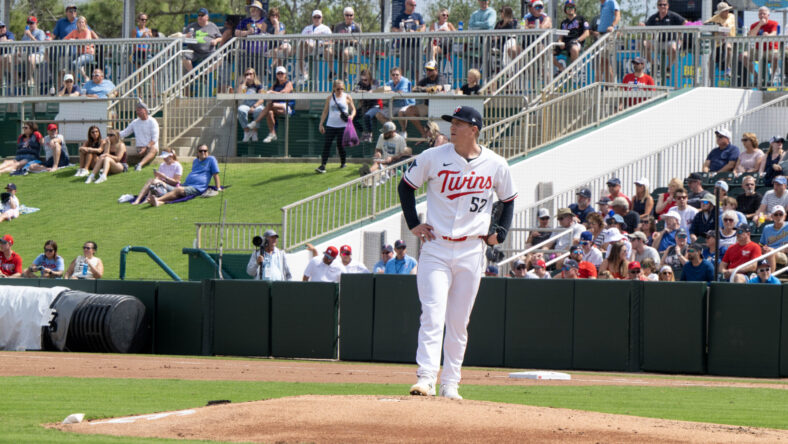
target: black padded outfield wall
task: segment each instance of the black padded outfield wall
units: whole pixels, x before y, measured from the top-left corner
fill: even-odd
[[[157,353],[190,355],[211,354],[210,350],[203,350],[203,312],[204,308],[202,282],[159,282],[158,287],[156,317],[156,335],[154,343]]]
[[[378,361],[415,363],[421,306],[419,301],[415,275],[375,275],[375,281],[372,360]]]
[[[468,327],[468,340],[464,364],[471,366],[500,367],[504,365],[504,351],[506,316],[506,290],[508,279],[486,278],[481,278],[481,283],[470,319]]]
[[[788,286],[782,285],[782,303],[781,326],[780,355],[780,377],[788,377]]]
[[[333,359],[337,358],[338,328],[338,285],[331,283],[309,282],[273,282],[271,289],[271,355],[278,357],[291,357]]]
[[[374,304],[374,276],[370,274],[343,274],[341,278],[340,308],[341,317],[340,342],[339,352],[341,360],[362,361],[372,361],[372,353]]]
[[[270,325],[271,283],[267,281],[239,280],[204,281],[204,287],[208,292],[209,308],[206,323],[208,330],[207,334],[212,354],[221,355],[252,356],[271,356],[270,335]]]

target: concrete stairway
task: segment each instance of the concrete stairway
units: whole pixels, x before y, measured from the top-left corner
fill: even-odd
[[[212,98],[206,99],[178,98],[163,111],[167,115],[158,118],[162,134],[165,130],[165,123],[170,126],[167,131],[166,149],[172,150],[180,157],[193,157],[196,153],[196,147],[203,143],[208,145],[212,155],[218,156],[235,155],[235,145],[236,140],[233,101],[221,101]],[[181,129],[195,124],[182,135],[172,140],[168,140],[171,134],[181,133]]]

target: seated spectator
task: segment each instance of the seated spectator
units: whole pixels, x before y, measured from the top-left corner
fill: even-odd
[[[175,152],[165,151],[159,157],[163,160],[158,169],[153,170],[154,177],[146,182],[136,197],[131,203],[133,206],[139,204],[148,199],[148,192],[160,197],[179,186],[182,174],[182,166],[177,160]]]
[[[594,211],[592,206],[590,205],[591,199],[591,191],[587,188],[581,188],[576,193],[576,203],[570,204],[569,208],[578,219],[580,223],[585,223],[588,215]]]
[[[706,242],[704,247],[702,251],[702,255],[705,260],[708,260],[713,263],[717,252],[716,244],[715,231],[711,231],[706,234]],[[727,246],[724,246],[719,249],[720,255],[720,259],[722,258],[727,250]],[[735,238],[735,228],[734,230],[734,240]]]
[[[584,231],[581,235],[579,245],[582,249],[583,256],[584,260],[589,262],[598,268],[601,264],[603,260],[602,254],[601,252],[594,243],[593,239],[593,235],[591,231]]]
[[[772,211],[771,218],[773,223],[764,226],[759,242],[763,253],[765,254],[788,243],[788,226],[785,222],[786,218],[786,209],[780,205],[776,205]],[[776,270],[776,260],[780,262],[784,262],[788,261],[788,257],[783,252],[779,252],[767,258],[773,270]]]
[[[53,172],[60,168],[68,166],[70,162],[64,137],[58,133],[58,127],[55,123],[50,123],[47,128],[48,135],[44,139],[45,161],[42,163],[32,163],[28,169],[32,172],[41,172],[46,171]]]
[[[780,136],[775,136],[770,139],[770,146],[765,155],[764,160],[761,164],[759,172],[764,181],[764,185],[768,186],[772,186],[772,181],[776,176],[783,175],[783,169],[782,164],[785,152],[783,150],[784,138]]]
[[[91,174],[86,179],[86,184],[95,183],[97,184],[105,182],[110,174],[115,174],[127,172],[128,168],[126,146],[120,138],[117,130],[111,129],[108,133],[108,138],[103,142],[102,153],[98,157]]]
[[[737,202],[735,198],[728,196],[721,198],[720,203],[721,201],[720,209],[721,213],[729,210],[734,212],[736,214],[737,224],[746,223],[747,219],[744,214],[736,210],[737,206]]]
[[[679,231],[681,216],[676,212],[671,210],[660,218],[665,221],[664,229],[654,234],[652,245],[656,248],[658,252],[662,253],[668,249],[671,246],[677,244],[675,239],[678,229]]]
[[[527,271],[524,276],[525,279],[551,279],[551,275],[546,269],[546,264],[544,260],[540,259],[534,262],[532,269]],[[516,263],[518,271],[522,270],[521,265]]]
[[[417,274],[417,261],[412,257],[406,254],[407,247],[404,241],[400,240],[397,240],[394,245],[396,255],[386,263],[385,274]]]
[[[674,274],[680,272],[687,260],[688,238],[688,234],[683,228],[679,228],[677,231],[675,236],[676,244],[669,247],[663,252],[660,263],[663,265],[667,265],[672,267]]]
[[[641,262],[641,266],[643,274],[647,279],[649,281],[659,281],[659,276],[657,272],[658,265],[654,263],[654,260],[650,258],[646,258]]]
[[[703,247],[698,244],[691,244],[687,249],[687,260],[683,266],[680,281],[704,281],[708,283],[715,280],[714,265],[708,260],[704,259],[703,254]]]
[[[565,0],[563,8],[566,18],[560,24],[560,29],[568,31],[568,35],[560,37],[558,44],[554,51],[554,55],[553,62],[559,72],[563,70],[564,66],[558,61],[558,56],[565,55],[566,65],[570,64],[576,60],[582,50],[585,41],[590,35],[590,26],[584,17],[576,14],[576,6],[574,0]]]
[[[6,160],[0,164],[0,174],[13,172],[22,168],[29,163],[38,162],[43,139],[42,135],[38,131],[38,127],[36,123],[32,122],[25,122],[22,127],[22,134],[18,137],[16,155],[14,159]]]
[[[606,196],[603,196],[596,202],[598,211],[596,212],[599,214],[605,219],[612,216],[614,213],[612,209],[611,210],[609,206],[612,199]]]
[[[557,276],[558,279],[580,279],[580,271],[578,262],[572,259],[567,259],[564,263],[559,274]]]
[[[644,233],[647,239],[647,245],[653,247],[653,241],[654,235],[657,231],[655,218],[651,216],[647,216],[641,219],[641,223],[638,230]]]
[[[627,233],[627,226],[626,222],[623,217],[619,214],[614,214],[608,217],[605,221],[608,228],[614,228],[622,233]]]
[[[640,223],[640,218],[637,212],[633,210],[629,210],[630,204],[624,197],[620,196],[614,199],[611,203],[611,207],[616,214],[621,216],[624,222],[624,231],[628,233],[632,233],[636,231]]]
[[[11,72],[14,64],[14,57],[13,49],[8,49],[0,50],[0,87],[5,81],[4,77],[6,72]],[[16,40],[14,34],[7,28],[5,23],[0,20],[0,44]]]
[[[636,261],[633,261],[628,264],[628,275],[627,280],[646,281],[649,279],[643,274],[640,263]]]
[[[725,279],[729,279],[736,268],[741,265],[753,259],[760,257],[762,253],[760,246],[756,243],[751,241],[750,234],[750,226],[747,224],[740,224],[736,229],[736,242],[728,248],[720,264],[720,271]],[[755,271],[757,267],[756,262],[739,270],[734,277],[734,282],[742,283],[747,282],[747,275]]]
[[[552,28],[552,18],[544,12],[544,4],[542,0],[533,0],[528,6],[528,13],[524,17],[527,29],[548,29]]]
[[[760,224],[762,219],[767,220],[771,220],[771,214],[774,208],[778,205],[784,208],[788,208],[788,192],[786,192],[786,186],[788,183],[785,176],[778,176],[773,181],[773,189],[765,193],[762,199],[761,204],[753,218],[756,221]]]
[[[275,127],[276,123],[276,116],[280,116],[291,113],[295,104],[294,100],[269,100],[259,115],[248,125],[253,131],[264,117],[267,123],[269,133],[263,141],[263,143],[269,143],[278,139]],[[276,79],[267,93],[277,93],[284,94],[293,92],[293,87],[292,83],[287,76],[287,69],[283,66],[276,67]]]
[[[670,266],[666,265],[665,265],[661,267],[659,275],[659,281],[662,282],[674,282],[675,278],[673,270]]]
[[[672,178],[669,182],[668,187],[668,191],[661,194],[659,197],[655,207],[656,217],[660,217],[668,212],[672,208],[676,206],[676,201],[672,198],[675,191],[683,187],[681,180],[677,178]],[[693,177],[691,174],[690,179],[690,186],[692,186]],[[698,184],[700,184],[700,175],[696,174],[698,177]]]
[[[386,92],[397,93],[407,93],[411,92],[411,83],[407,78],[403,77],[399,68],[395,67],[390,70],[391,79],[385,84],[384,89]],[[375,115],[381,124],[391,120],[391,116],[399,114],[400,109],[415,104],[415,99],[394,99],[392,105],[391,111],[388,105],[384,102],[383,106]]]
[[[689,231],[692,222],[698,210],[692,207],[687,204],[688,199],[688,195],[685,189],[681,188],[674,191],[674,199],[676,202],[676,206],[670,210],[679,214],[680,218],[680,227],[687,231]]]
[[[92,241],[87,241],[83,246],[83,254],[76,257],[69,266],[66,272],[66,279],[86,279],[88,280],[99,279],[103,276],[104,268],[102,260],[95,255],[97,248],[97,244]]]
[[[159,152],[159,125],[155,118],[152,118],[146,105],[142,102],[136,103],[136,112],[137,118],[132,121],[119,135],[120,139],[125,139],[134,133],[135,139],[135,147],[128,150],[129,162],[136,162],[135,171],[141,171],[142,167],[154,159]]]
[[[603,231],[605,227],[605,223],[602,214],[597,212],[589,214],[586,219],[586,226],[592,234],[592,243],[599,248],[602,244],[602,239]]]
[[[427,92],[431,93],[438,92],[443,90],[443,81],[437,69],[437,63],[432,60],[425,64],[426,77],[419,80],[416,87],[412,89],[416,92]],[[398,112],[399,117],[404,117],[401,124],[402,131],[407,134],[408,118],[427,117],[429,101],[425,101],[401,108]],[[422,138],[428,137],[420,121],[417,119],[412,121]]]
[[[523,260],[519,259],[513,263],[510,273],[510,276],[514,278],[527,278],[527,265]]]
[[[691,173],[687,180],[688,186],[687,195],[688,193],[688,205],[698,209],[701,207],[701,201],[713,195],[704,189],[702,185],[702,176],[698,173]],[[671,194],[677,189],[681,187],[681,183],[677,180],[676,187],[670,190]],[[676,201],[672,201],[674,207]]]
[[[731,143],[731,134],[729,130],[725,129],[715,131],[718,146],[713,149],[708,155],[703,165],[702,171],[716,173],[729,171],[733,171],[740,154],[740,149]]]
[[[449,20],[449,10],[443,7],[438,14],[438,21],[432,23],[429,28],[429,32],[438,32],[457,31],[453,24]],[[433,39],[431,43],[431,60],[438,60],[439,55],[447,56],[451,50],[451,43],[449,40]]]
[[[753,220],[761,203],[762,195],[756,191],[756,180],[754,176],[745,176],[742,181],[742,187],[745,192],[736,196],[737,203],[736,210],[744,214],[747,220]]]
[[[690,236],[693,242],[697,240],[700,237],[704,236],[707,232],[715,230],[717,226],[714,216],[714,208],[716,205],[716,199],[712,196],[710,196],[706,199],[701,201],[701,209],[694,217],[689,230]]]
[[[342,79],[349,79],[349,72],[348,68],[350,59],[356,56],[357,52],[357,43],[351,40],[341,40],[337,42],[339,56],[342,63]],[[361,26],[354,21],[355,13],[353,8],[349,6],[344,8],[343,13],[344,21],[334,25],[333,34],[357,33],[361,33]]]
[[[633,209],[638,215],[641,218],[652,214],[654,207],[654,201],[649,192],[649,182],[647,178],[642,178],[634,182],[635,184],[636,193],[633,197]]]
[[[87,80],[87,75],[85,71],[85,66],[94,62],[95,58],[95,47],[91,43],[83,46],[79,46],[77,50],[79,55],[73,63],[74,70],[80,74],[83,80]],[[99,39],[98,35],[87,26],[87,19],[83,16],[79,16],[77,20],[76,28],[63,38],[65,40],[95,40]]]
[[[584,279],[596,279],[597,275],[597,267],[591,262],[584,259],[584,250],[582,246],[579,245],[570,247],[570,254],[568,259],[562,264],[565,265],[570,259],[578,264],[578,277]]]
[[[94,125],[89,128],[86,141],[79,147],[79,166],[77,172],[75,173],[75,177],[83,177],[89,175],[89,170],[92,170],[99,156],[102,152],[102,147],[103,141],[100,130],[97,126]]]
[[[292,53],[292,48],[287,40],[268,40],[269,49],[265,56],[273,59],[274,66],[282,66],[286,65],[287,59]],[[282,35],[286,34],[286,26],[281,20],[279,8],[275,7],[270,7],[267,16],[264,21],[264,29],[266,34],[273,35]]]
[[[16,195],[17,189],[16,185],[13,183],[8,183],[5,188],[6,192],[1,194],[0,195],[0,203],[2,203],[2,211],[0,214],[0,222],[7,221],[18,217],[20,204]]]
[[[82,90],[79,86],[74,80],[73,74],[66,74],[63,78],[63,85],[57,93],[57,96],[66,97],[75,97],[80,95]]]
[[[753,284],[781,284],[780,280],[771,274],[771,269],[769,266],[769,260],[763,259],[757,263],[757,275],[751,278],[746,282]]]
[[[38,70],[38,65],[45,61],[45,56],[44,47],[41,46],[37,49],[31,49],[25,54],[26,58],[23,63],[27,63],[28,87],[35,87],[35,79],[34,77]],[[38,21],[36,17],[31,15],[27,19],[27,24],[21,41],[43,41],[47,39],[45,32],[38,28]],[[39,78],[39,82],[43,80]]]
[[[84,84],[84,88],[81,90],[81,94],[86,97],[97,98],[108,98],[115,97],[117,94],[114,83],[104,78],[103,69],[95,68],[92,73],[91,79]]]
[[[397,15],[392,14],[393,19],[391,25],[390,31],[393,33],[403,33],[403,37],[395,40],[394,45],[399,47],[400,53],[399,61],[403,76],[412,78],[416,78],[415,68],[419,67],[422,51],[421,49],[422,45],[421,38],[416,37],[414,38],[412,33],[420,33],[426,31],[426,22],[420,13],[415,11],[416,4],[416,0],[405,0],[405,5],[403,10]]]
[[[515,38],[508,37],[492,37],[491,41],[493,45],[493,51],[498,51],[502,56],[502,67],[508,64],[521,52],[521,48]],[[507,30],[512,31],[518,28],[517,20],[515,20],[513,11],[510,6],[504,6],[501,10],[501,20],[496,23],[494,27],[495,30]]]
[[[243,142],[254,141],[258,140],[256,128],[257,122],[263,111],[264,99],[250,99],[242,102],[237,109],[239,123],[244,132]],[[254,68],[250,67],[244,71],[244,81],[240,89],[240,94],[261,94],[264,90]]]
[[[743,223],[738,220],[735,211],[729,210],[725,210],[722,214],[722,222],[719,237],[719,243],[720,247],[728,247],[732,245],[736,242],[736,227]]]
[[[53,240],[47,240],[44,245],[44,252],[38,256],[34,260],[31,266],[24,270],[23,277],[30,278],[35,278],[38,271],[40,278],[61,278],[65,271],[65,267],[63,258],[57,254],[57,243]]]
[[[531,231],[528,235],[526,243],[526,247],[537,245],[549,239],[552,235],[552,233],[548,231]],[[550,216],[548,211],[545,207],[538,210],[538,228],[550,228]]]
[[[649,17],[645,22],[645,26],[683,26],[687,20],[679,14],[669,10],[669,5],[668,0],[657,0],[657,12]],[[659,40],[655,49],[661,52],[667,52],[669,58],[666,70],[666,76],[670,78],[671,68],[676,62],[678,48],[681,43],[675,40],[675,34],[671,32],[662,32],[659,36]],[[647,40],[642,43],[644,43],[645,51],[650,62],[652,62],[652,50],[654,46],[651,41]]]
[[[559,223],[559,228],[562,230],[552,233],[551,238],[555,238],[557,239],[547,248],[562,251],[568,251],[570,246],[579,244],[580,234],[586,229],[583,225],[576,222],[573,214],[569,208],[560,208],[555,216]],[[561,231],[567,230],[565,229],[571,229],[570,233],[562,235]]]
[[[627,255],[626,250],[626,244],[618,242],[615,242],[611,244],[610,252],[606,259],[604,259],[599,268],[599,272],[609,271],[615,279],[623,279],[627,277],[628,273],[628,268],[629,262],[626,258]]]
[[[385,269],[386,263],[394,257],[394,249],[392,245],[386,244],[381,247],[381,260],[376,263],[373,267],[373,273],[385,273]]]
[[[197,13],[198,17],[196,22],[189,24],[183,31],[186,37],[196,39],[196,43],[186,45],[192,52],[188,52],[184,54],[182,63],[185,72],[191,71],[196,66],[211,55],[215,50],[216,46],[221,42],[222,36],[220,30],[213,22],[209,21],[209,11],[205,8],[200,8]]]
[[[624,198],[627,201],[628,205],[627,211],[632,209],[632,199],[625,194],[621,192],[621,183],[619,178],[613,177],[607,181],[607,185],[609,193],[608,197],[612,202],[615,198],[620,197]]]
[[[335,260],[339,253],[336,247],[330,246],[329,245],[322,256],[312,258],[306,268],[302,280],[305,282],[309,281],[314,282],[328,282],[339,283],[341,276],[345,269],[341,262]]]
[[[333,64],[333,45],[332,41],[308,39],[299,41],[298,50],[298,56],[299,72],[298,83],[303,84],[308,81],[309,75],[305,67],[305,62],[309,59],[313,58],[312,53],[318,55],[323,54],[327,62],[331,67]],[[322,12],[317,9],[312,12],[312,24],[308,25],[302,30],[301,34],[308,35],[327,35],[332,33],[331,29],[326,25],[322,23],[323,19]]]
[[[0,278],[17,278],[21,277],[24,270],[21,256],[11,249],[14,243],[14,238],[9,234],[0,237]]]
[[[761,169],[765,159],[765,155],[758,147],[758,140],[756,134],[749,132],[743,133],[741,141],[744,148],[744,152],[741,152],[734,168],[734,174],[738,176],[744,173],[758,173]]]
[[[427,123],[427,144],[430,148],[435,147],[449,143],[449,139],[442,133],[438,124],[432,120]]]
[[[462,95],[478,95],[481,87],[480,82],[481,74],[479,70],[473,68],[468,70],[467,77],[467,83],[461,86],[460,90],[461,90]]]
[[[372,142],[373,119],[380,110],[379,100],[375,99],[365,99],[361,101],[360,111],[357,115],[354,125],[363,129],[360,142]],[[357,85],[353,88],[353,92],[371,92],[379,87],[379,82],[374,79],[370,71],[366,67],[360,71]],[[362,121],[361,125],[357,121],[360,117]]]
[[[411,157],[412,153],[411,149],[406,146],[405,139],[400,135],[396,133],[396,128],[393,122],[386,122],[383,126],[383,133],[380,135],[376,146],[373,163],[370,165],[363,165],[359,172],[365,175],[378,170],[384,167],[398,162]]]
[[[777,68],[780,64],[778,62],[781,52],[779,48],[779,43],[773,42],[764,43],[762,48],[760,43],[756,43],[751,55],[749,51],[744,51],[740,56],[743,66],[747,66],[750,73],[755,73],[754,68],[754,62],[757,61],[765,68],[759,70],[760,74],[765,76],[766,71],[765,66],[771,65],[771,76],[774,80]],[[766,6],[761,6],[758,10],[758,21],[754,22],[750,27],[747,36],[751,37],[762,36],[777,36],[779,29],[779,22],[769,19],[770,15],[770,9]],[[749,80],[745,78],[745,82]]]
[[[647,259],[651,259],[656,265],[660,265],[661,259],[659,253],[656,249],[647,245],[648,239],[644,233],[639,231],[633,233],[628,235],[632,248],[629,260],[632,261],[636,261],[642,264]]]
[[[200,145],[197,149],[197,157],[194,159],[191,170],[182,186],[176,187],[160,197],[156,197],[150,192],[148,198],[148,202],[155,207],[167,202],[185,197],[195,196],[203,194],[207,190],[212,177],[218,191],[222,191],[219,175],[219,168],[217,160],[213,156],[209,156],[207,145]]]

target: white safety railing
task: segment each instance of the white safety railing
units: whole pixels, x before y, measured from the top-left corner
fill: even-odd
[[[608,33],[599,38],[587,49],[583,51],[577,59],[557,74],[549,84],[543,88],[542,94],[535,102],[546,102],[552,99],[556,95],[584,87],[593,83],[606,81],[611,82],[615,81],[612,75],[600,77],[602,61],[610,58],[610,54],[615,44],[615,33]],[[608,65],[604,66],[607,73]]]
[[[280,223],[229,223],[199,222],[194,224],[196,232],[194,242],[195,248],[206,250],[220,250],[220,245],[223,252],[234,252],[238,251],[249,252],[256,249],[252,242],[255,236],[262,236],[267,230],[272,229],[276,231],[280,231],[282,227]]]
[[[548,239],[531,246],[526,246],[524,241],[520,244],[515,240],[507,240],[504,244],[508,249],[517,251],[516,253],[497,263],[500,276],[507,276],[511,268],[511,264],[532,252],[544,250],[545,247],[563,237],[567,236],[571,236],[572,228],[563,229],[559,228],[551,229],[556,234]],[[517,246],[522,245],[522,246],[518,251]]]
[[[710,86],[729,87],[756,88],[760,89],[782,87],[786,86],[786,47],[788,43],[788,36],[750,37],[727,37],[716,34],[709,38],[707,43],[710,53],[708,68]]]

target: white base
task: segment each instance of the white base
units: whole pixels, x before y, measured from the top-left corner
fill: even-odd
[[[567,373],[554,372],[550,371],[531,371],[527,372],[515,372],[509,373],[509,378],[522,379],[528,379],[551,380],[571,380],[571,375]]]

